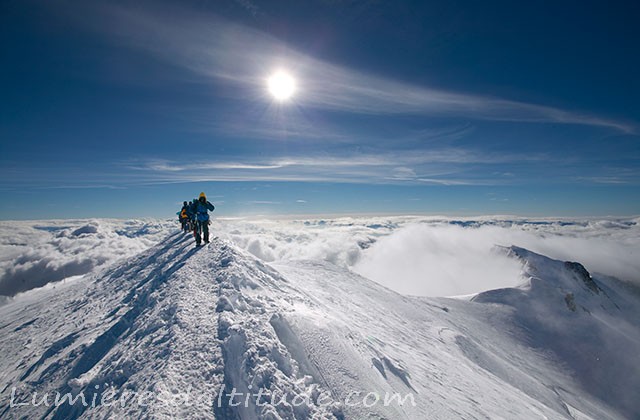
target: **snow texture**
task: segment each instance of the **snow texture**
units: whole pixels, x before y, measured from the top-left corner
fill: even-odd
[[[278,258],[268,263],[229,240],[220,228],[218,237],[205,247],[195,248],[191,237],[175,231],[146,251],[79,280],[19,294],[0,307],[0,418],[100,418],[341,419],[421,419],[480,418],[619,419],[640,417],[636,394],[640,386],[640,293],[634,284],[591,273],[580,263],[554,260],[519,247],[496,247],[492,252],[519,265],[518,287],[490,290],[466,299],[403,296],[350,270],[342,258]],[[53,405],[55,393],[85,396],[87,403]],[[100,231],[100,223],[95,233],[83,226],[64,231],[92,236]],[[396,395],[405,399],[384,404],[383,398]],[[370,244],[372,237],[362,233],[363,244]],[[238,393],[235,400],[227,396],[232,390]],[[41,399],[48,393],[48,405]]]

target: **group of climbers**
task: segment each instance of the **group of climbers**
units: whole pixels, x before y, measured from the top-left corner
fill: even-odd
[[[209,227],[210,221],[208,211],[214,211],[215,208],[213,204],[208,201],[204,192],[201,192],[198,198],[190,202],[184,201],[182,208],[177,214],[183,230],[186,233],[192,231],[196,242],[196,246],[200,246],[202,242],[209,243]]]
[[[189,203],[186,201],[184,201],[181,210],[177,213],[179,222],[181,223],[182,230],[186,233],[191,231],[191,219],[189,209]]]

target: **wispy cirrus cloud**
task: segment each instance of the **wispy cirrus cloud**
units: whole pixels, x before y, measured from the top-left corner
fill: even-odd
[[[208,162],[190,163],[186,162],[182,163],[174,163],[164,160],[153,160],[140,166],[131,166],[135,169],[147,169],[159,172],[176,172],[198,170],[264,170],[281,168],[286,165],[286,162],[280,163],[266,164],[237,163],[229,162]]]
[[[216,94],[239,99],[255,100],[266,95],[265,79],[275,68],[286,67],[298,78],[299,94],[295,100],[299,107],[363,114],[386,115],[401,115],[408,114],[496,121],[572,124],[607,128],[626,133],[635,133],[638,129],[632,124],[586,113],[519,101],[437,89],[402,82],[358,71],[317,59],[293,49],[276,38],[259,31],[227,22],[215,16],[165,9],[159,6],[152,9],[104,5],[98,5],[97,18],[87,20],[92,25],[126,46],[146,52],[177,67],[189,70],[191,74],[205,83],[209,82],[229,87],[217,89]]]
[[[448,147],[439,149],[394,151],[384,150],[355,153],[311,153],[287,156],[251,156],[219,158],[228,160],[212,161],[189,158],[181,160],[149,159],[121,162],[120,166],[138,182],[155,184],[212,181],[240,182],[244,181],[273,182],[280,181],[346,183],[381,185],[481,185],[485,186],[524,185],[538,182],[540,173],[545,173],[545,182],[584,185],[612,184],[625,185],[636,185],[640,179],[637,171],[598,165],[596,156],[588,159],[543,153],[492,152],[465,148]],[[589,168],[590,176],[585,176],[585,167]]]
[[[511,182],[511,179],[496,180],[482,174],[487,166],[499,165],[507,162],[532,163],[549,160],[549,156],[537,155],[493,154],[453,148],[449,149],[416,152],[412,150],[403,152],[385,152],[377,154],[330,155],[326,154],[266,157],[250,157],[222,162],[153,160],[142,160],[123,163],[125,169],[135,174],[135,179],[145,183],[163,183],[217,181],[278,181],[393,184],[485,185],[489,184]]]
[[[638,173],[617,168],[601,167],[583,159],[569,159],[551,154],[531,154],[507,152],[493,152],[451,147],[442,149],[419,150],[410,149],[402,151],[374,150],[370,152],[348,153],[340,151],[333,154],[316,152],[294,155],[259,155],[202,157],[198,156],[184,156],[173,159],[157,158],[140,158],[107,163],[89,168],[77,167],[67,173],[53,172],[47,168],[25,168],[14,173],[10,189],[30,188],[89,189],[105,188],[118,189],[148,185],[163,185],[217,181],[222,182],[317,182],[380,185],[481,185],[485,186],[520,185],[534,183],[541,171],[545,173],[546,182],[562,182],[570,184],[597,185],[607,184],[632,185],[639,183]],[[585,176],[585,166],[590,168],[590,176]]]

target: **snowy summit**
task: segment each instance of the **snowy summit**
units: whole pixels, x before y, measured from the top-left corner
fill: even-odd
[[[0,307],[3,322],[1,340],[0,415],[4,418],[142,418],[281,419],[416,419],[485,418],[628,419],[640,416],[636,393],[640,386],[640,293],[636,286],[607,276],[593,275],[577,262],[557,261],[518,247],[497,248],[493,252],[518,263],[522,271],[519,286],[486,291],[463,298],[436,298],[404,296],[327,259],[281,259],[267,264],[228,239],[217,237],[204,247],[194,247],[193,238],[176,231],[142,253],[82,279],[22,293]]]

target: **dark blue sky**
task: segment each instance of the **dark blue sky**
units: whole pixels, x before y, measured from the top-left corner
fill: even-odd
[[[513,214],[543,216],[640,215],[640,53],[640,7],[635,2],[393,1],[290,1],[222,0],[166,2],[8,1],[0,3],[0,176],[0,218],[135,217],[171,215],[181,201],[206,191],[222,215],[260,214],[355,213]],[[296,93],[289,101],[277,102],[267,91],[267,78],[280,68],[296,79]]]

